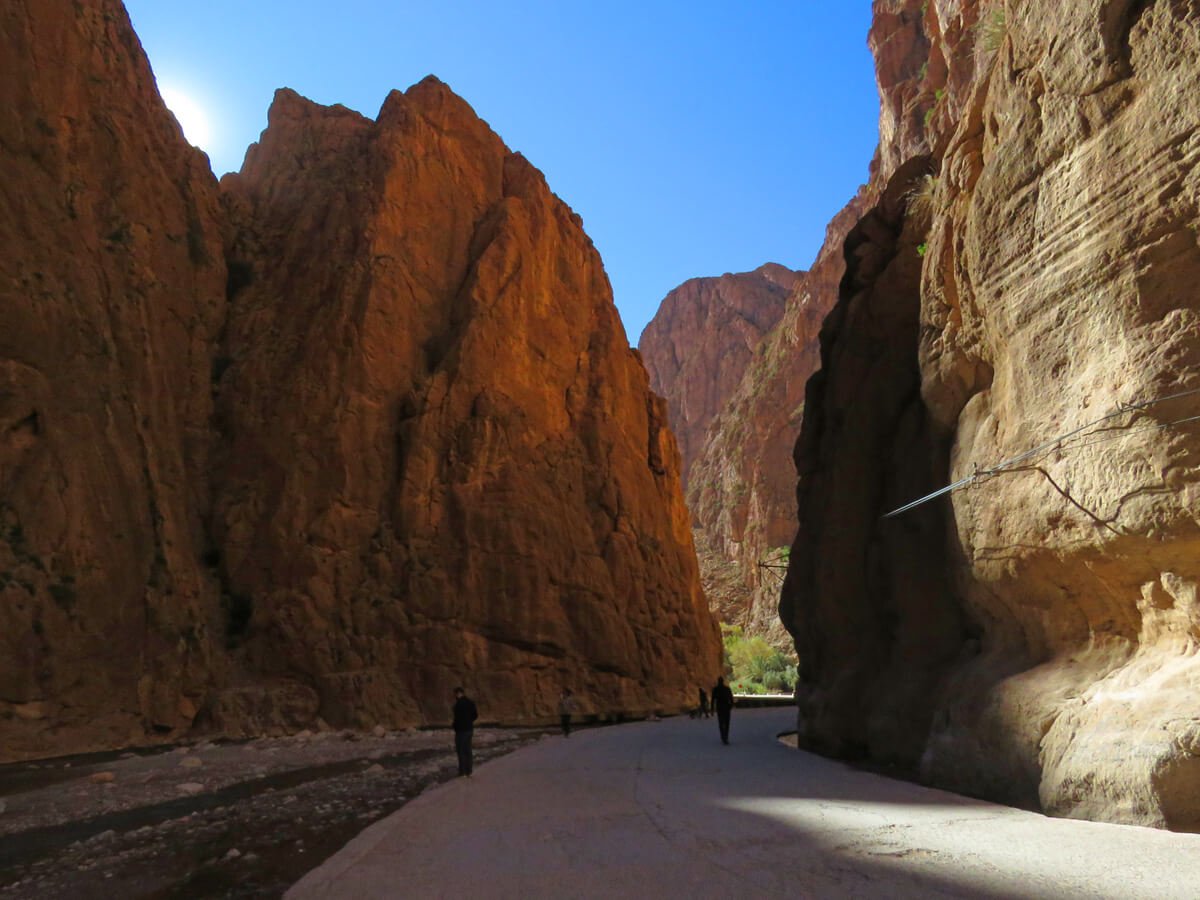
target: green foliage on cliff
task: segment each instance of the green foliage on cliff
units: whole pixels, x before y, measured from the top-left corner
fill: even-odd
[[[1007,21],[1005,11],[1002,6],[995,6],[977,24],[980,42],[985,52],[994,53],[1001,47],[1008,33]]]

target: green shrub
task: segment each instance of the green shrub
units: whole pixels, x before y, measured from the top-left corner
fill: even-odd
[[[797,661],[794,655],[786,654],[771,646],[763,637],[756,635],[747,638],[742,627],[721,624],[726,670],[731,673],[730,682],[735,692],[759,694],[771,692],[790,692],[797,679]]]
[[[997,5],[988,11],[977,24],[978,38],[980,44],[986,53],[993,54],[998,51],[1003,44],[1008,34],[1008,29],[1005,11],[1002,6]]]

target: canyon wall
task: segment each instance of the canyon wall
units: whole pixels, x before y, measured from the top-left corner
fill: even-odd
[[[387,99],[377,121],[280,91],[261,143],[249,151],[243,171],[220,186],[165,108],[124,10],[116,0],[27,0],[0,11],[0,158],[7,176],[0,188],[0,658],[0,759],[164,740],[197,730],[230,734],[334,724],[408,725],[446,721],[450,688],[465,683],[490,721],[549,719],[560,686],[571,685],[584,712],[633,714],[684,707],[719,668],[718,632],[703,602],[666,410],[625,338],[599,258],[573,212],[458,98],[433,78]]]
[[[1200,498],[1200,393],[1198,337],[1200,100],[1192,87],[1200,71],[1200,11],[1190,2],[993,3],[877,1],[872,35],[881,93],[881,149],[874,168],[878,197],[846,242],[848,269],[837,304],[821,332],[821,370],[809,383],[797,455],[799,525],[781,610],[801,652],[800,725],[802,743],[845,755],[865,755],[915,767],[931,783],[1064,815],[1189,830],[1200,830],[1200,725],[1193,700],[1200,689],[1197,502]],[[960,488],[890,519],[884,513],[960,479]]]
[[[0,14],[0,291],[0,697],[0,758],[138,739],[145,733],[174,733],[190,724],[224,665],[216,580],[205,563],[206,474],[212,449],[210,372],[214,343],[224,315],[225,269],[218,189],[203,155],[187,145],[156,92],[152,74],[119,3],[17,2]]]
[[[247,284],[232,297],[218,412],[224,454],[217,470],[215,528],[231,595],[252,598],[246,647],[255,669],[315,685],[325,716],[344,710],[356,722],[437,718],[451,689],[463,679],[487,715],[550,716],[562,686],[571,685],[585,711],[647,711],[661,705],[684,706],[713,673],[718,651],[717,632],[704,604],[679,482],[679,459],[662,401],[650,393],[645,371],[626,340],[598,254],[575,217],[524,158],[514,153],[446,86],[432,78],[386,100],[376,121],[279,91],[261,142],[249,150],[242,172],[222,181],[237,229],[230,257]]]
[[[778,616],[778,595],[786,565],[786,552],[795,534],[794,468],[791,458],[803,407],[803,385],[818,363],[817,334],[822,320],[835,301],[844,266],[840,246],[863,209],[865,194],[852,200],[830,223],[823,246],[809,272],[793,272],[771,263],[747,274],[692,279],[668,294],[638,343],[654,390],[667,398],[671,424],[683,448],[685,486],[705,593],[718,618],[786,649],[792,642]]]
[[[690,279],[668,293],[639,338],[638,348],[650,378],[651,389],[667,400],[669,418],[681,452],[683,484],[686,492],[691,466],[703,452],[708,426],[735,391],[764,336],[775,327],[783,313],[799,273],[770,262],[750,272]]]
[[[759,343],[741,380],[713,419],[686,490],[695,529],[695,539],[707,596],[721,621],[742,626],[747,634],[762,635],[779,648],[790,649],[792,643],[778,615],[780,587],[787,564],[786,551],[795,536],[796,511],[794,465],[791,458],[803,411],[803,387],[819,362],[817,336],[821,323],[837,298],[837,288],[844,270],[841,243],[860,215],[866,196],[865,190],[837,214],[827,228],[825,241],[811,269],[798,275],[780,321]]]

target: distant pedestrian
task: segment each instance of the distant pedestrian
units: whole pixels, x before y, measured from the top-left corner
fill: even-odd
[[[731,690],[724,682],[724,678],[720,677],[712,692],[712,703],[717,715],[721,739],[724,744],[729,744],[729,732],[731,712],[734,704],[734,698]]]
[[[699,714],[706,718],[710,717],[710,708],[708,695],[704,689],[700,687],[699,692]]]
[[[571,720],[576,708],[575,701],[571,690],[565,687],[561,692],[558,705],[558,709],[562,731],[564,737],[569,737],[571,726]]]
[[[471,776],[473,769],[473,751],[472,747],[474,724],[478,716],[476,704],[466,696],[462,687],[456,687],[454,691],[455,701],[453,708],[453,728],[455,735],[455,747],[458,758],[459,776]]]

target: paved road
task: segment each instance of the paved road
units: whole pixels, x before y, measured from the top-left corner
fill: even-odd
[[[472,779],[459,779],[427,792],[390,817],[375,824],[291,889],[288,898],[436,898],[646,897],[931,898],[1200,898],[1200,836],[1048,818],[864,773],[784,746],[774,738],[790,724],[790,710],[735,710],[731,746],[720,745],[715,721],[678,719],[587,731],[546,740],[479,768]]]

